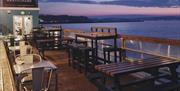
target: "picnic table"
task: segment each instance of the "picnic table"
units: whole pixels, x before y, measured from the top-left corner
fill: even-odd
[[[99,72],[105,75],[106,76],[111,77],[113,79],[114,89],[116,91],[122,91],[122,88],[126,86],[133,85],[134,85],[140,82],[150,81],[154,80],[153,81],[157,79],[169,75],[173,83],[178,83],[178,73],[177,75],[176,69],[178,66],[180,62],[179,60],[174,60],[169,58],[159,57],[153,57],[155,58],[144,59],[133,61],[126,61],[117,63],[103,64],[95,66],[95,69]],[[150,72],[150,75],[140,80],[136,81],[130,81],[130,83],[122,84],[120,79],[121,77],[121,76],[129,74],[139,72],[143,72],[141,71],[146,72]],[[168,67],[170,71],[170,74],[163,74],[159,73],[159,68],[163,68],[161,67]],[[161,91],[163,90],[159,90],[158,87],[154,87],[154,89]],[[171,88],[167,86],[165,86],[164,89],[167,87],[167,88]],[[176,86],[175,88],[179,88],[179,84],[178,87]],[[151,89],[150,91],[152,91]]]
[[[103,58],[98,57],[98,40],[102,40],[113,39],[114,40],[113,44],[114,42],[114,46],[115,50],[117,47],[117,35],[115,33],[105,32],[86,32],[82,33],[76,33],[75,36],[76,41],[78,38],[83,38],[92,40],[91,41],[91,47],[94,48],[95,48],[95,58],[96,62],[98,59],[102,59]],[[117,56],[116,51],[114,53],[115,58],[114,56],[115,63],[116,62],[117,62],[116,58]]]

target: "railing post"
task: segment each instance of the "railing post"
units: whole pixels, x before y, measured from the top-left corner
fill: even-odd
[[[3,5],[3,0],[0,0],[0,7],[4,6]]]
[[[142,42],[139,42],[139,46],[141,51],[143,50],[143,47]],[[144,57],[143,53],[141,53],[141,59],[145,58]]]
[[[167,56],[170,57],[171,51],[171,45],[168,45]]]
[[[120,55],[120,62],[124,61],[126,57],[126,49],[125,51],[126,42],[125,44],[126,40],[123,38],[121,38],[121,42]]]

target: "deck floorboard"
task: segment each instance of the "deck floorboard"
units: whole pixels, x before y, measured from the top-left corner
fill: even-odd
[[[79,72],[68,65],[68,59],[67,52],[62,50],[58,51],[46,51],[45,54],[45,58],[48,60],[52,61],[58,68],[58,87],[59,91],[97,91],[96,87],[87,79],[83,73],[79,73]],[[52,80],[52,88],[50,89],[54,89],[53,88],[53,84],[55,80],[53,78]],[[53,91],[55,90],[51,90]]]

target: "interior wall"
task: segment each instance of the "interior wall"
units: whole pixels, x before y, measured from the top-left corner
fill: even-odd
[[[5,35],[11,33],[13,34],[13,15],[32,15],[33,17],[33,27],[38,27],[39,25],[39,11],[37,10],[0,10],[0,32],[4,32],[2,33],[5,34]],[[23,12],[25,13],[22,13]]]

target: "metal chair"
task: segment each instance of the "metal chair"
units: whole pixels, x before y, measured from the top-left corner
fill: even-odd
[[[28,64],[32,64],[37,62],[41,62],[42,60],[41,56],[37,54],[29,54],[25,55],[22,56],[20,54],[17,58],[16,56],[15,62],[16,64],[21,65]],[[21,81],[23,82],[32,81],[32,75],[30,71],[28,75],[27,73],[25,77],[23,77]],[[18,83],[19,83],[19,82],[18,81]]]
[[[116,51],[117,54],[118,52],[118,58],[117,56],[116,60],[119,60],[119,62],[121,62],[123,57],[124,59],[126,56],[126,51],[120,48],[116,48],[116,49],[113,47],[105,47],[103,48],[104,60],[104,64],[115,62],[116,61],[112,61],[111,58],[111,53],[115,51]]]
[[[20,80],[19,89],[21,91],[48,91],[50,86],[51,79],[53,70],[53,68],[49,67],[38,67],[34,68],[30,68],[25,70],[20,73],[19,78],[20,79],[19,82]],[[29,75],[30,72],[32,72],[32,81],[24,81],[23,78]]]

